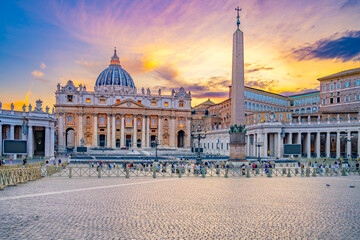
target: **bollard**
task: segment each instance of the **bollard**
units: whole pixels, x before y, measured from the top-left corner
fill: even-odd
[[[306,168],[306,177],[310,177],[310,168]]]
[[[98,178],[101,178],[101,168],[99,166],[98,173]]]
[[[158,177],[156,175],[156,166],[154,164],[153,171],[153,178],[154,178]]]
[[[291,171],[289,167],[288,170],[287,177],[291,177]]]
[[[312,177],[316,177],[316,168],[313,168],[313,170]]]
[[[205,178],[206,174],[205,173],[205,167],[203,167],[202,170],[202,178]]]
[[[129,167],[127,165],[126,170],[126,178],[129,178]]]
[[[182,169],[180,169],[179,172],[179,178],[182,178]]]
[[[304,170],[305,169],[301,168],[301,176],[304,176]]]
[[[272,176],[272,169],[270,168],[269,167],[267,177],[271,178]]]
[[[225,171],[225,178],[228,178],[228,168],[226,168]]]
[[[69,178],[72,178],[72,167],[69,167]]]
[[[247,167],[247,171],[246,178],[250,178],[250,169],[251,168]]]
[[[329,172],[329,168],[326,168],[325,171],[326,176],[328,176]]]
[[[342,168],[342,176],[347,176],[345,169],[346,168]]]

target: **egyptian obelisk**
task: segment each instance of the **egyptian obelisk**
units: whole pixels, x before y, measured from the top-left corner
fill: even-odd
[[[245,100],[244,93],[244,50],[243,33],[240,29],[239,13],[241,10],[239,7],[235,9],[237,12],[237,28],[233,35],[233,44],[232,67],[232,72],[231,105],[231,126],[233,127],[230,131],[230,156],[229,161],[234,162],[245,162],[245,132],[243,128],[245,127],[245,113],[244,104]],[[238,128],[234,128],[235,124]]]

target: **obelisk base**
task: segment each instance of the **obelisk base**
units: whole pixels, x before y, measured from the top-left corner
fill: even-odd
[[[248,166],[248,160],[246,160],[245,155],[245,149],[246,145],[245,138],[245,133],[243,132],[239,132],[237,133],[231,133],[230,136],[230,154],[229,163],[230,163],[235,166],[233,167],[238,167],[244,164]]]

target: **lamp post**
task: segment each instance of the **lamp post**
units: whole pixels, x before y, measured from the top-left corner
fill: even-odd
[[[158,162],[157,148],[159,144],[160,146],[161,142],[160,140],[157,140],[156,136],[154,141],[152,141],[153,146],[155,146],[155,157],[154,161],[157,162]]]
[[[197,139],[198,141],[198,147],[196,152],[197,152],[196,164],[198,164],[202,163],[201,153],[200,149],[202,148],[200,148],[201,144],[200,146],[201,139],[205,139],[206,137],[206,130],[202,135],[201,130],[202,132],[201,127],[201,125],[198,125],[198,128],[196,132],[193,131],[191,135],[191,136],[193,139]]]
[[[256,142],[255,144],[258,150],[258,161],[260,162],[261,157],[260,156],[260,149],[263,145],[263,142]]]

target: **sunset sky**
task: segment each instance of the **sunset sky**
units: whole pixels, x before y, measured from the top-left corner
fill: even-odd
[[[24,103],[33,105],[40,97],[46,105],[52,106],[55,102],[55,92],[57,83],[63,85],[70,79],[77,84],[82,83],[86,85],[88,90],[93,90],[96,79],[101,71],[108,67],[115,45],[123,68],[130,73],[138,89],[149,87],[154,92],[161,88],[166,93],[182,86],[191,91],[193,98],[192,105],[196,105],[208,98],[218,102],[227,98],[231,77],[232,34],[236,29],[236,16],[235,7],[239,5],[242,9],[240,20],[245,40],[245,85],[286,94],[296,91],[307,91],[318,88],[319,84],[316,79],[343,70],[360,67],[360,0],[304,0],[300,1],[284,0],[245,0],[241,1],[223,0],[164,0],[74,1],[36,0],[13,1],[0,1],[0,100],[3,104],[3,108],[9,108],[12,101],[19,110]]]

